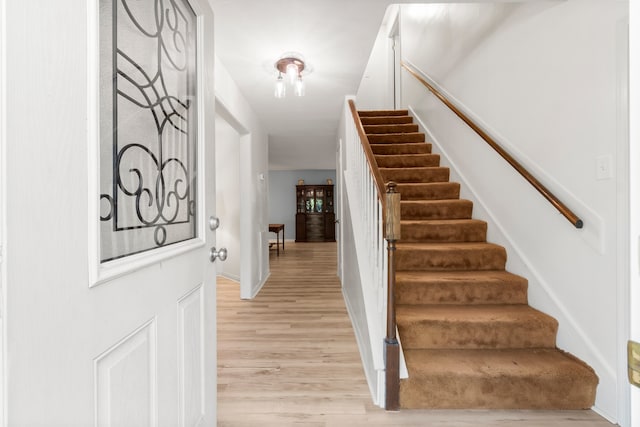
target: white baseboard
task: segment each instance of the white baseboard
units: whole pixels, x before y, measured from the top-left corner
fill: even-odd
[[[240,283],[240,278],[237,276],[223,272],[221,273],[219,273],[218,276],[223,277],[227,279],[235,282]]]
[[[250,298],[242,298],[245,299],[254,299],[258,294],[264,286],[270,277],[271,273],[269,273],[265,278],[258,286],[256,289],[252,290],[252,294],[251,294]]]

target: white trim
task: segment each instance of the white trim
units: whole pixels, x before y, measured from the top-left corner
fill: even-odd
[[[630,229],[630,253],[629,257],[630,295],[627,303],[629,316],[628,328],[629,333],[628,338],[636,341],[640,340],[640,313],[637,309],[640,298],[640,238],[640,122],[639,118],[640,112],[640,1],[633,0],[629,2],[629,102],[630,131],[629,138],[629,145]],[[623,427],[640,425],[640,389],[629,384],[628,379],[624,377],[624,382],[630,395],[629,425]]]
[[[238,276],[223,272],[221,272],[217,274],[217,276],[222,277],[229,280],[233,281],[239,284],[240,283],[240,279],[239,276]]]
[[[100,52],[99,39],[99,9],[98,0],[90,0],[87,4],[87,126],[88,156],[88,242],[89,288],[94,287],[148,266],[205,246],[205,206],[204,172],[205,164],[205,146],[206,142],[204,106],[206,94],[204,88],[204,57],[202,50],[204,43],[204,27],[202,11],[194,7],[197,23],[197,90],[198,122],[197,145],[197,191],[196,238],[139,253],[104,263],[100,263],[100,223],[98,219],[100,214],[100,201],[98,196],[100,192],[100,139],[99,122],[100,118],[99,71]]]
[[[270,271],[260,284],[258,285],[256,289],[253,289],[251,294],[249,298],[242,298],[241,296],[241,299],[254,299],[258,294],[264,286],[269,279],[271,274]]]
[[[253,133],[250,132],[248,125],[237,118],[236,116],[225,103],[223,99],[216,95],[215,100],[216,109],[215,114],[224,120],[238,133],[240,140],[239,152],[240,158],[247,161],[239,161],[240,169],[240,191],[244,194],[250,194],[252,190],[251,154],[253,138]],[[251,251],[242,249],[251,247],[251,212],[250,201],[248,197],[240,197],[240,204],[240,295],[242,299],[254,299],[266,281],[266,278],[254,291],[252,280],[253,282]],[[262,262],[260,262],[260,268],[262,268]]]
[[[385,401],[386,387],[386,379],[385,372],[382,368],[376,371],[377,375],[377,382],[383,386],[378,387],[378,393],[376,397],[377,401],[376,403],[379,407],[384,408]]]
[[[630,294],[629,255],[630,245],[629,236],[631,236],[629,210],[630,203],[629,180],[629,116],[629,22],[628,18],[618,21],[616,28],[616,104],[616,129],[616,192],[617,196],[616,205],[616,226],[617,310],[617,364],[618,378],[625,379],[627,375],[627,357],[626,346],[629,335],[630,317],[629,308]],[[625,380],[620,380],[617,386],[617,417],[616,422],[622,426],[627,426],[630,422],[630,397],[629,386]]]
[[[569,323],[585,345],[591,352],[594,357],[609,376],[615,381],[617,377],[616,376],[615,368],[610,365],[595,344],[589,339],[587,335],[579,324],[570,313],[565,306],[557,296],[553,289],[540,272],[533,267],[533,264],[525,254],[525,251],[515,242],[512,239],[504,227],[491,210],[478,195],[478,193],[475,188],[448,154],[447,151],[416,113],[412,106],[408,106],[408,110],[424,132],[425,132],[430,140],[438,149],[458,176],[468,191],[470,192],[473,203],[481,206],[487,214],[491,221],[492,225],[496,226],[500,233],[513,249],[529,270],[532,276],[533,276]]]
[[[344,188],[343,181],[343,155],[344,145],[343,138],[339,138],[337,149],[336,190],[338,191],[334,191],[335,199],[334,203],[337,216],[336,220],[338,224],[337,230],[338,236],[337,240],[338,252],[338,266],[337,275],[342,283],[344,276],[344,237],[343,216],[344,212],[343,205],[344,200],[343,195]],[[341,117],[341,128],[345,129],[344,117],[344,113]],[[346,133],[346,129],[342,131]]]
[[[129,256],[97,265],[93,264],[94,270],[90,270],[90,282],[89,287],[93,287],[105,283],[122,276],[160,262],[164,260],[178,256],[188,252],[202,248],[205,244],[204,240],[198,238],[183,242],[177,243],[138,254]]]
[[[6,181],[6,150],[7,146],[6,133],[7,122],[6,117],[6,54],[7,50],[6,41],[6,0],[0,0],[0,425],[7,426],[8,422],[7,414],[8,410],[7,387],[6,375],[7,371],[7,350],[5,340],[7,336],[6,320],[7,306],[7,274],[6,261],[7,257],[6,220],[6,196],[7,192]]]
[[[388,11],[388,19],[392,21],[389,26],[387,34],[388,52],[388,71],[389,75],[388,80],[390,83],[388,90],[390,94],[392,109],[400,109],[402,102],[402,92],[401,41],[401,22],[400,5],[390,5]]]

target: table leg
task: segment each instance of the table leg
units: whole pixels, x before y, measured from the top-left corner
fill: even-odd
[[[283,224],[282,230],[283,236],[283,240],[282,244],[283,248],[283,253],[285,249],[285,229]]]
[[[276,243],[277,256],[279,256],[279,232],[276,233],[277,237],[277,245]]]

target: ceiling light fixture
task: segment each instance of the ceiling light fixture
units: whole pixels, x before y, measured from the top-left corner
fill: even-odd
[[[305,68],[305,62],[299,54],[287,53],[282,56],[274,65],[278,73],[276,81],[274,94],[276,98],[283,98],[286,94],[286,90],[283,75],[286,75],[289,84],[293,86],[295,96],[304,96],[305,91],[304,83],[302,77],[302,73]]]

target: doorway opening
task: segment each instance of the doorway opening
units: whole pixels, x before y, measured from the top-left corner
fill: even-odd
[[[240,197],[241,199],[239,162],[241,136],[223,117],[217,114],[215,124],[215,143],[216,199],[216,215],[220,222],[216,237],[216,242],[218,246],[227,248],[228,258],[223,262],[217,264],[217,274],[240,283],[241,228],[240,221]]]
[[[246,160],[241,162],[240,158],[249,159],[249,149],[251,142],[251,135],[246,129],[228,110],[220,101],[216,98],[216,121],[215,144],[216,170],[215,174],[216,188],[216,211],[215,215],[220,221],[220,225],[217,231],[216,244],[227,249],[228,257],[226,261],[219,263],[217,274],[240,283],[240,298],[247,299],[252,298],[251,279],[250,237],[248,232],[251,220],[249,201],[243,194],[247,194],[250,183],[248,179],[250,172],[250,162]]]

